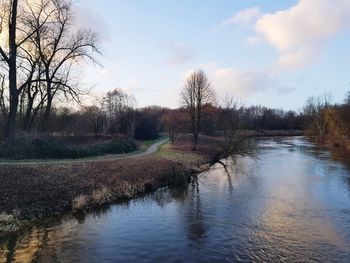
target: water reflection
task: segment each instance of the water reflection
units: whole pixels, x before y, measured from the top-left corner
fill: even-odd
[[[194,178],[191,183],[190,186],[191,198],[190,198],[188,203],[189,205],[187,206],[188,212],[187,210],[188,215],[186,218],[186,223],[188,235],[188,238],[193,241],[199,242],[203,241],[206,236],[206,229],[205,225],[203,221],[203,217],[201,204],[201,200],[199,183],[198,178]]]
[[[181,262],[196,262],[200,261],[215,262],[288,262],[293,261],[350,262],[350,159],[343,151],[330,152],[314,145],[302,138],[276,138],[261,140],[261,155],[259,161],[243,158],[230,163],[226,171],[220,164],[194,179],[187,187],[167,190],[163,189],[139,199],[99,210],[87,215],[80,215],[75,218],[64,218],[59,221],[31,229],[25,233],[0,240],[0,262]]]

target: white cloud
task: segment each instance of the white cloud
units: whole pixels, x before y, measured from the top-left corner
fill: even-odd
[[[260,17],[257,21],[255,27],[256,32],[266,41],[278,50],[279,54],[278,65],[289,67],[296,67],[305,65],[314,59],[318,57],[319,53],[323,48],[327,40],[334,36],[340,31],[349,25],[350,7],[350,0],[300,0],[296,5],[288,9],[276,12],[272,14],[266,14]]]
[[[218,68],[210,73],[213,84],[220,94],[232,94],[237,97],[245,98],[252,95],[266,91],[273,82],[269,72],[262,70],[243,70],[232,68]]]
[[[246,42],[250,45],[254,45],[252,46],[259,44],[264,41],[262,37],[257,35],[253,36],[251,36],[246,39]]]
[[[286,95],[294,91],[295,89],[288,76],[284,76],[282,82],[280,72],[273,68],[255,69],[241,69],[229,67],[219,67],[214,61],[201,65],[201,67],[207,75],[212,85],[215,89],[219,97],[227,95],[243,99],[248,99],[255,96],[267,93],[272,93],[278,95]],[[187,78],[194,70],[194,69],[186,71],[183,75],[181,83],[184,83]]]
[[[75,27],[78,29],[90,29],[98,34],[101,40],[109,42],[111,41],[111,34],[109,28],[105,22],[102,16],[97,12],[96,11],[86,7],[80,5],[78,6],[77,6],[75,11],[76,15],[76,23]]]
[[[210,62],[205,64],[201,65],[201,67],[207,75],[212,85],[215,89],[219,96],[226,95],[232,95],[236,97],[242,98],[246,98],[249,96],[255,95],[259,93],[268,91],[270,87],[274,85],[274,80],[273,75],[271,70],[244,70],[228,67],[220,67],[214,62]],[[185,72],[182,76],[182,82],[185,82],[186,78],[195,70],[193,69]]]
[[[230,18],[224,21],[223,21],[222,25],[237,24],[242,25],[246,25],[253,22],[259,17],[261,16],[260,8],[258,7],[251,7],[253,8],[244,9],[239,12]]]
[[[169,43],[164,44],[165,49],[170,53],[166,60],[167,63],[173,65],[180,65],[185,64],[193,60],[194,56],[193,51],[191,48],[186,45],[178,43],[171,42]]]
[[[100,74],[103,76],[108,76],[109,74],[109,69],[107,68],[103,68],[100,70]]]

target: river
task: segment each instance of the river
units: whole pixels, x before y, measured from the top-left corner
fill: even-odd
[[[340,152],[332,152],[314,145],[302,137],[260,139],[260,156],[258,160],[243,158],[230,165],[227,171],[219,165],[200,175],[185,189],[169,190],[163,189],[148,195],[76,218],[66,217],[55,222],[44,223],[22,234],[12,236],[0,241],[0,262],[172,262],[344,262],[350,262],[350,156]]]

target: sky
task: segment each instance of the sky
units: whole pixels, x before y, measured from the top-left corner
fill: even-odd
[[[188,75],[194,70],[204,70],[217,94],[219,102],[225,96],[234,97],[245,105],[261,105],[275,108],[300,110],[309,96],[316,96],[331,92],[334,102],[341,102],[350,87],[350,18],[350,0],[286,0],[282,1],[226,0],[215,1],[209,0],[79,0],[77,10],[78,23],[99,33],[103,55],[99,60],[102,66],[85,66],[83,77],[85,85],[93,86],[93,96],[98,97],[115,88],[120,88],[135,96],[139,107],[150,105],[158,105],[174,108],[180,105],[180,92]]]

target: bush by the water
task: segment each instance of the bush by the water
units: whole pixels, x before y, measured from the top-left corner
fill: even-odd
[[[18,160],[23,159],[55,159],[82,158],[98,156],[108,154],[117,154],[128,153],[136,150],[137,146],[133,141],[120,138],[97,144],[86,145],[79,147],[69,147],[62,143],[53,139],[23,138],[19,138],[10,142],[0,142],[0,159],[14,159]]]

